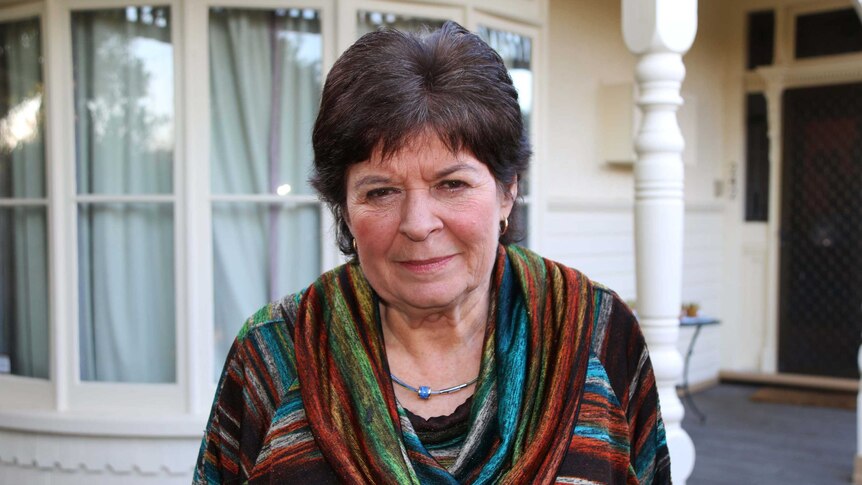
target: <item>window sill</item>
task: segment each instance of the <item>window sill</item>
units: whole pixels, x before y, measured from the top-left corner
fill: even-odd
[[[141,416],[101,414],[97,415],[77,412],[39,411],[18,411],[0,410],[0,429],[27,432],[84,436],[160,438],[200,438],[203,434],[207,417],[202,415],[191,415],[173,414]]]

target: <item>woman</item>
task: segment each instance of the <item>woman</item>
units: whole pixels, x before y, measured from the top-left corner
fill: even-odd
[[[451,22],[440,30],[420,37],[389,30],[365,35],[339,58],[327,78],[314,134],[315,170],[312,182],[335,213],[341,250],[354,260],[321,276],[304,291],[264,307],[247,322],[230,351],[200,453],[194,482],[312,483],[669,483],[669,461],[653,373],[636,319],[615,294],[575,271],[511,244],[518,181],[527,168],[529,153],[515,90],[500,57],[479,38]]]

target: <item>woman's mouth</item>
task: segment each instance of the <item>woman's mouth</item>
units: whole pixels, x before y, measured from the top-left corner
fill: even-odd
[[[400,265],[411,272],[420,273],[425,273],[432,272],[441,268],[454,258],[454,255],[418,260],[411,260],[398,262]]]

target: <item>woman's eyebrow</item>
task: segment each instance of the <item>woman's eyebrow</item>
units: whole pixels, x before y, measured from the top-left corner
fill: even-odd
[[[376,174],[371,174],[360,177],[353,185],[354,189],[357,189],[367,185],[375,185],[392,183],[392,178],[384,175]],[[439,179],[444,178],[460,171],[466,171],[477,172],[476,168],[468,163],[460,162],[444,168],[438,171],[434,175],[435,179]]]
[[[353,184],[353,187],[356,189],[366,185],[373,185],[391,183],[391,178],[381,175],[371,174],[362,177]]]
[[[440,170],[441,171],[436,172],[435,177],[437,179],[444,178],[454,173],[464,170],[475,172],[478,170],[475,167],[467,163],[461,162],[445,168]]]

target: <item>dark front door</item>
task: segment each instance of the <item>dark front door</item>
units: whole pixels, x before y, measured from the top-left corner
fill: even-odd
[[[779,372],[852,378],[859,379],[857,358],[862,332],[862,84],[790,89],[784,93],[783,111],[784,116],[781,221],[779,360]]]

